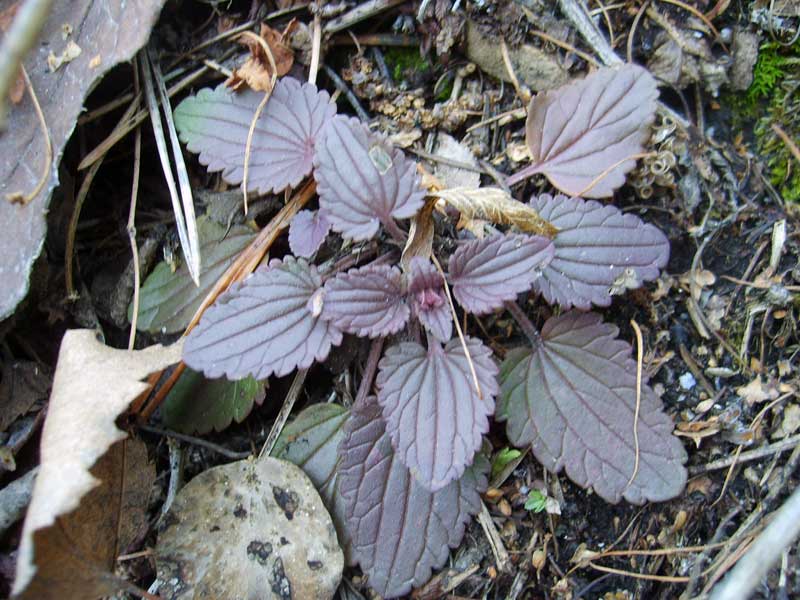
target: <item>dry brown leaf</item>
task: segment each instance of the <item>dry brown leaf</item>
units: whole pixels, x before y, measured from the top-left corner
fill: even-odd
[[[9,316],[28,291],[31,267],[44,246],[49,202],[53,190],[59,182],[59,167],[65,144],[75,129],[76,121],[83,108],[85,98],[104,74],[120,62],[128,61],[148,39],[164,0],[140,0],[136,2],[75,0],[68,2],[53,2],[46,22],[38,38],[36,51],[29,52],[24,62],[43,113],[52,146],[53,161],[48,160],[47,140],[33,102],[24,101],[12,108],[5,131],[0,138],[0,221],[3,225],[3,234],[0,238],[0,280],[3,284],[3,293],[0,297],[0,320]],[[48,48],[63,48],[62,26],[65,22],[73,25],[72,40],[86,51],[85,55],[63,66],[55,73],[49,72],[46,62]],[[35,190],[40,180],[46,173],[49,177],[40,192],[24,207],[5,201],[7,195],[28,194]],[[88,68],[89,56],[101,55],[101,63],[93,69]],[[0,5],[4,8],[9,4],[3,1]]]
[[[14,83],[9,91],[9,98],[13,104],[18,104],[22,99],[25,89],[25,83],[21,68],[18,72]],[[13,20],[17,11],[19,3],[15,2],[0,12],[0,32],[5,32],[8,28]]]
[[[484,219],[498,225],[512,225],[525,232],[553,238],[558,230],[546,220],[539,216],[538,212],[529,206],[514,199],[502,189],[489,187],[481,188],[469,188],[460,187],[432,192],[431,195],[450,205],[461,213],[461,218],[467,221],[472,220]]]
[[[238,91],[242,85],[248,85],[252,90],[267,92],[272,89],[272,69],[270,60],[262,46],[251,37],[242,37],[240,42],[249,48],[251,55],[242,65],[234,70],[230,78],[225,82],[227,86]],[[294,53],[287,43],[287,36],[293,26],[294,21],[289,23],[282,34],[265,24],[261,25],[260,36],[269,48],[274,59],[278,77],[282,76],[289,72],[294,62]]]
[[[434,223],[432,214],[435,207],[435,201],[429,199],[417,214],[412,222],[410,227],[408,240],[401,256],[401,265],[404,271],[408,269],[411,261],[415,257],[419,257],[427,259],[431,256],[432,252],[434,232]]]
[[[787,437],[791,435],[800,428],[800,407],[796,404],[791,404],[785,408],[781,424],[772,436],[773,438],[778,439]]]
[[[699,449],[701,441],[705,438],[715,435],[721,431],[721,426],[717,417],[713,417],[705,421],[700,421],[677,423],[674,435],[691,438]]]
[[[757,403],[776,399],[779,395],[779,391],[773,382],[763,383],[760,374],[749,383],[736,389],[737,395],[744,399],[749,406]]]
[[[27,413],[33,406],[36,401],[46,399],[49,392],[52,373],[49,369],[41,367],[33,362],[14,362],[8,361],[3,364],[0,374],[0,432],[4,431],[19,417]]]
[[[115,425],[115,420],[148,385],[141,381],[150,373],[162,370],[180,359],[181,343],[169,347],[157,346],[133,352],[110,348],[98,342],[92,330],[72,330],[65,333],[61,346],[46,420],[43,428],[40,453],[40,469],[23,529],[14,592],[21,598],[38,599],[89,598],[112,594],[126,584],[110,573],[120,547],[130,542],[137,518],[132,517],[131,508],[145,508],[147,503],[135,495],[149,492],[146,454]]]

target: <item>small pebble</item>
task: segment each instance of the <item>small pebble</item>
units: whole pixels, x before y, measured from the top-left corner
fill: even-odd
[[[679,381],[680,385],[683,390],[690,390],[695,387],[696,381],[692,374],[688,372],[679,377]]]

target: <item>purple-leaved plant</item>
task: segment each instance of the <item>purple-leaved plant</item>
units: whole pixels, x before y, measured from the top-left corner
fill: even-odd
[[[478,511],[489,467],[482,445],[497,403],[497,419],[506,422],[510,442],[531,447],[536,458],[554,474],[563,469],[572,480],[612,503],[624,498],[633,503],[670,499],[680,493],[686,481],[685,454],[657,397],[643,381],[637,401],[636,365],[630,358],[630,346],[596,313],[573,310],[548,319],[540,332],[517,302],[518,296],[533,290],[549,303],[582,310],[610,304],[612,294],[656,278],[668,260],[669,243],[660,230],[614,208],[576,197],[541,195],[520,208],[552,225],[553,238],[509,229],[458,243],[449,258],[425,251],[400,263],[394,248],[409,238],[402,221],[415,217],[426,200],[414,162],[359,120],[336,115],[326,93],[284,78],[256,124],[250,169],[254,190],[279,191],[312,175],[317,184],[319,210],[299,212],[289,226],[290,255],[271,262],[220,296],[185,341],[184,362],[209,377],[281,376],[325,359],[347,334],[373,340],[354,407],[302,413],[279,443],[278,454],[302,465],[319,487],[334,517],[349,561],[360,564],[373,588],[384,596],[402,595],[425,581],[447,559],[447,548],[459,544],[467,520]],[[628,66],[601,70],[583,80],[533,99],[526,130],[535,163],[510,181],[543,172],[558,187],[604,197],[620,185],[642,143],[654,107],[655,83],[643,69]],[[241,181],[248,126],[259,96],[206,89],[177,106],[175,120],[182,137],[206,165],[234,185]],[[499,366],[488,345],[458,328],[458,308],[466,314],[483,315],[506,309],[517,322],[528,343],[508,353]],[[362,242],[383,234],[385,253],[352,259],[347,270],[330,261],[316,265],[315,260],[331,230],[347,241]],[[220,139],[220,122],[230,125]]]

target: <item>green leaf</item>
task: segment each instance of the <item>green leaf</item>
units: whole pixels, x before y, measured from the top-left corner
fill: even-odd
[[[184,263],[174,272],[166,261],[160,262],[145,281],[141,289],[137,329],[154,333],[174,333],[182,331],[186,327],[207,293],[236,257],[256,236],[249,228],[241,226],[231,228],[226,237],[226,228],[202,216],[197,222],[200,242],[201,262],[200,286],[196,288]],[[133,309],[133,302],[128,308],[128,318],[132,321]]]
[[[509,464],[514,460],[520,457],[522,453],[518,450],[513,448],[505,447],[494,456],[492,461],[491,478],[493,479]]]
[[[248,416],[255,404],[261,404],[265,397],[264,384],[250,377],[236,381],[229,381],[225,379],[206,379],[202,374],[187,368],[168,395],[162,406],[162,417],[165,424],[174,430],[189,433],[207,433],[212,430],[221,431],[230,425],[232,421],[241,422]]]
[[[345,508],[341,494],[336,493],[337,478],[336,467],[338,459],[338,447],[345,434],[343,427],[351,412],[340,405],[321,403],[310,406],[302,411],[293,421],[284,428],[276,443],[271,455],[291,462],[301,468],[311,480],[318,491],[334,522],[342,549],[348,564],[353,564],[349,539],[345,525]]]
[[[276,457],[290,461],[303,469],[323,495],[323,498],[328,499],[323,492],[328,490],[328,484],[332,482],[337,458],[337,451],[339,443],[344,436],[342,428],[350,412],[340,405],[328,403],[313,404],[304,410],[289,424],[282,431],[271,454]]]
[[[547,502],[547,496],[540,491],[535,489],[530,491],[527,499],[524,505],[524,509],[537,513],[539,513],[545,510]]]

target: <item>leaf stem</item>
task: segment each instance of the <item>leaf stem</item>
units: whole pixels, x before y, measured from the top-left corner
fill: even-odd
[[[360,384],[357,393],[354,406],[359,406],[365,401],[369,394],[382,352],[385,338],[379,337],[372,341],[369,353]]]
[[[537,329],[519,305],[514,301],[505,302],[505,306],[530,342],[533,348],[535,349],[539,347],[541,343],[541,337]]]
[[[540,165],[536,164],[533,164],[513,174],[506,179],[506,184],[510,187],[529,178],[535,174],[539,172]]]
[[[407,235],[399,226],[393,218],[389,217],[386,221],[382,223],[387,231],[391,236],[394,240],[404,245],[407,239]]]

